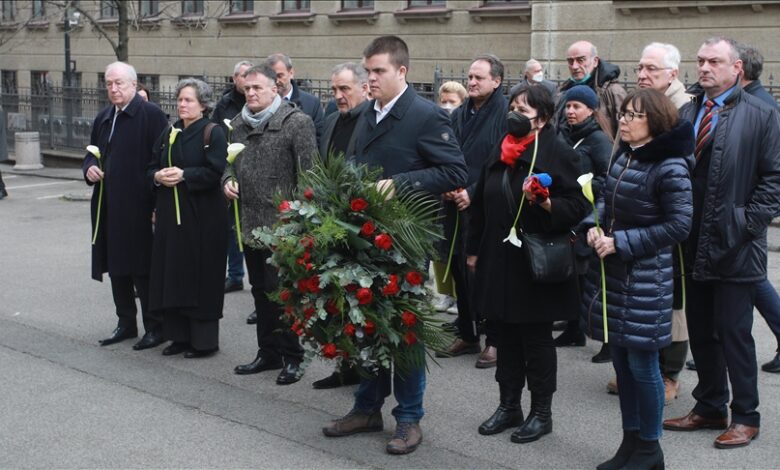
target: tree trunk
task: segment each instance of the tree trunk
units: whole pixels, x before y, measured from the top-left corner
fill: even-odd
[[[116,1],[118,12],[118,38],[117,45],[115,49],[115,53],[118,61],[128,62],[129,56],[129,38],[128,29],[130,20],[128,14],[128,2],[122,1]]]

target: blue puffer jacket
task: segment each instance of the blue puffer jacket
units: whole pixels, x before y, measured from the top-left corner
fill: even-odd
[[[609,170],[600,201],[601,227],[614,238],[616,253],[605,258],[609,343],[624,347],[648,350],[657,350],[671,343],[671,326],[673,291],[673,267],[672,250],[676,244],[686,239],[690,229],[693,211],[690,172],[693,166],[694,135],[691,123],[680,120],[673,129],[658,136],[644,146],[632,151],[627,145],[623,144],[614,163]],[[602,314],[600,268],[598,260],[591,264],[583,286],[583,308],[586,330],[592,338],[604,341]]]

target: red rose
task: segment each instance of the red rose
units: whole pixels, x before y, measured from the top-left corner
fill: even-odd
[[[376,247],[386,251],[392,247],[392,239],[390,235],[385,233],[376,236],[374,240],[374,244]]]
[[[303,332],[303,327],[302,323],[298,320],[296,320],[291,327],[291,330],[298,336],[302,336],[304,331]]]
[[[398,283],[397,275],[392,274],[388,283],[382,290],[382,294],[386,296],[391,296],[397,294],[400,290]]]
[[[314,306],[310,305],[304,309],[304,315],[307,320],[311,318],[314,314],[316,312],[316,308]]]
[[[372,335],[375,333],[376,329],[375,323],[369,320],[366,320],[364,327],[364,330],[366,334]]]
[[[338,353],[336,345],[332,343],[328,343],[323,346],[322,351],[324,357],[331,359],[336,357]]]
[[[356,298],[360,305],[370,304],[373,299],[373,294],[371,290],[367,288],[359,288],[356,293]]]
[[[313,188],[309,187],[307,188],[306,188],[303,194],[306,199],[308,200],[312,200],[314,196]]]
[[[359,285],[353,283],[346,286],[345,285],[345,290],[348,292],[354,292],[358,289]]]
[[[342,356],[344,359],[348,359],[349,357],[349,352],[345,350],[343,351],[342,352]]]
[[[423,277],[421,273],[415,271],[411,271],[406,274],[406,280],[410,285],[415,286],[422,284],[423,280]]]
[[[308,272],[309,271],[313,269],[313,267],[312,263],[306,263],[305,268]]]
[[[373,222],[369,221],[366,221],[362,226],[360,232],[361,235],[366,237],[370,236],[375,232],[376,228]]]
[[[343,330],[345,335],[350,336],[354,336],[354,335],[356,331],[356,327],[352,323],[348,323],[344,328]]]
[[[368,203],[362,198],[356,198],[351,201],[350,206],[351,210],[354,212],[360,212],[364,210],[368,207]]]
[[[305,235],[307,236],[302,237],[299,242],[306,250],[310,249],[314,247],[315,242],[314,238],[309,235]]]
[[[278,208],[279,212],[286,212],[290,210],[291,208],[290,202],[286,200],[284,200],[279,204]]]
[[[417,319],[413,312],[408,311],[404,311],[402,314],[401,319],[402,323],[407,327],[411,327],[415,325],[417,321]]]
[[[308,279],[299,279],[297,282],[297,287],[300,293],[306,293],[309,287],[309,284]]]
[[[291,295],[290,291],[286,289],[285,289],[281,291],[279,295],[281,301],[282,300],[284,302],[288,301],[290,299]]]
[[[292,316],[294,311],[294,307],[291,305],[286,305],[284,308],[284,314],[288,316]]]
[[[415,344],[416,342],[417,344],[417,338],[414,332],[408,330],[404,336],[404,342],[408,345],[410,346]]]
[[[339,310],[335,300],[333,299],[328,299],[325,305],[325,309],[328,314],[335,315],[339,313]]]
[[[308,290],[313,293],[317,293],[320,291],[319,282],[320,284],[320,279],[318,275],[316,275],[308,279]]]

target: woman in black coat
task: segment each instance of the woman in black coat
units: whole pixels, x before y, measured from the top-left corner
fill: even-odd
[[[570,320],[577,314],[578,290],[576,275],[558,284],[533,282],[526,253],[513,244],[505,242],[515,219],[522,196],[526,193],[517,227],[527,233],[544,234],[566,234],[587,214],[588,204],[577,182],[580,171],[579,156],[555,132],[549,124],[554,112],[553,99],[544,87],[531,86],[518,89],[512,96],[507,123],[508,133],[483,169],[472,199],[472,218],[467,245],[467,265],[476,272],[476,302],[489,321],[495,321],[498,333],[498,350],[496,379],[499,384],[500,404],[496,412],[478,428],[481,434],[495,434],[515,425],[521,425],[512,435],[512,442],[531,442],[552,431],[551,400],[556,388],[556,353],[552,337],[552,322],[558,320]],[[536,196],[524,187],[535,151],[534,173],[547,173],[553,178],[548,197]],[[520,406],[521,391],[526,382],[531,393],[531,411],[524,422]]]
[[[209,356],[218,350],[218,328],[223,306],[224,273],[226,265],[227,210],[220,181],[226,165],[227,145],[225,135],[220,127],[210,123],[205,116],[211,108],[211,90],[206,83],[195,79],[184,79],[179,82],[176,89],[179,120],[158,139],[154,156],[148,168],[148,177],[156,188],[156,219],[150,278],[150,308],[162,314],[164,337],[173,343],[163,350],[163,355],[172,355],[184,352],[185,357],[193,358]],[[180,131],[170,146],[171,133]],[[177,197],[179,209],[177,214],[176,201]]]
[[[582,174],[593,173],[592,185],[594,194],[598,195],[603,183],[612,150],[612,141],[609,135],[609,120],[598,111],[599,104],[598,95],[587,85],[578,85],[569,89],[564,96],[566,123],[559,127],[559,132],[566,142],[573,147],[580,156]],[[568,322],[565,331],[555,339],[555,346],[585,346],[586,338],[580,326],[579,318]],[[575,246],[578,264],[578,274],[583,275],[587,272],[589,259],[592,251],[585,242],[584,233]],[[610,362],[609,348],[605,344],[599,353],[592,358],[592,362]]]
[[[689,121],[678,120],[677,108],[661,93],[652,89],[638,89],[628,94],[618,114],[621,145],[614,162],[610,167],[600,199],[600,228],[592,227],[588,232],[587,241],[605,264],[608,342],[616,372],[624,435],[615,457],[597,467],[601,470],[628,468],[647,469],[664,467],[664,458],[660,446],[665,389],[659,366],[658,351],[671,343],[673,287],[673,247],[687,238],[690,229],[693,211],[691,184],[689,172],[693,165],[694,133]],[[583,306],[589,333],[597,340],[604,340],[600,268],[594,261],[585,280]]]

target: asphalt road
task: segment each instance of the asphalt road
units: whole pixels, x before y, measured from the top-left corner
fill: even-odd
[[[252,309],[248,290],[227,295],[218,355],[204,360],[162,357],[159,348],[135,353],[129,341],[103,348],[96,343],[113,329],[116,321],[109,286],[90,280],[90,236],[88,201],[66,200],[62,196],[83,196],[87,191],[77,171],[44,170],[33,174],[9,175],[10,166],[0,165],[10,196],[0,204],[0,468],[544,468],[549,469],[592,468],[613,455],[621,436],[617,397],[605,394],[605,385],[612,372],[610,364],[594,365],[588,360],[599,348],[590,341],[586,347],[559,349],[558,391],[553,402],[554,433],[533,444],[511,444],[508,432],[491,438],[477,435],[477,426],[495,410],[498,394],[492,371],[474,369],[475,355],[446,359],[430,365],[423,422],[424,442],[414,454],[400,457],[384,454],[384,445],[393,432],[392,397],[384,411],[385,432],[337,439],[324,438],[319,429],[328,420],[347,412],[352,404],[352,388],[315,392],[310,383],[330,373],[330,365],[315,361],[298,384],[282,387],[275,385],[275,371],[251,376],[235,376],[231,368],[252,359],[256,350],[254,327],[245,324],[245,317]],[[668,468],[780,468],[780,374],[758,373],[763,424],[760,437],[747,448],[724,451],[711,446],[718,432],[665,433],[662,442]],[[664,410],[667,417],[685,414],[694,405],[690,393],[697,376],[685,370],[681,377],[683,394]],[[754,328],[760,364],[774,356],[775,342],[764,321],[757,315]],[[780,253],[770,253],[770,278],[780,286]],[[770,239],[780,239],[780,229],[771,228]]]

